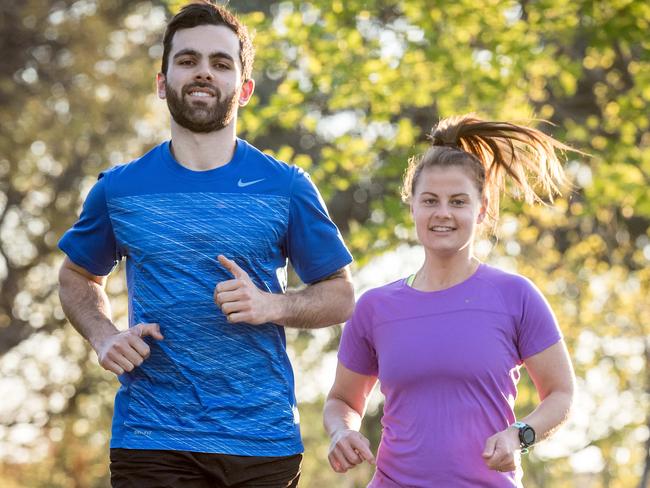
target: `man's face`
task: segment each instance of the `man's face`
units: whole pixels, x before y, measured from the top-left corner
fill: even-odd
[[[239,41],[235,33],[225,26],[203,25],[192,28],[179,30],[173,36],[167,73],[158,75],[158,91],[160,97],[166,99],[172,117],[177,124],[193,132],[206,133],[220,130],[232,123],[236,116],[238,105],[244,105],[252,93],[252,87],[248,88],[247,81],[242,87],[241,72],[241,64],[239,58]]]

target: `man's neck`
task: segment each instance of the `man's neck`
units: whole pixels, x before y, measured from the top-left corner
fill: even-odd
[[[214,169],[229,163],[233,156],[236,145],[236,135],[235,131],[236,121],[234,120],[227,126],[220,130],[208,133],[194,133],[178,125],[172,120],[171,128],[172,142],[171,147],[172,153],[177,162],[188,169],[196,171],[204,171]]]

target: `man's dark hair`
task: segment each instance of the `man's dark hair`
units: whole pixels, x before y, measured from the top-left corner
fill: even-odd
[[[173,36],[179,30],[205,25],[223,25],[232,30],[238,36],[240,47],[240,60],[242,68],[242,79],[246,80],[251,78],[254,58],[254,48],[246,26],[242,24],[236,16],[224,7],[215,4],[207,0],[203,0],[187,4],[171,19],[167,26],[163,39],[163,50],[161,72],[166,75]]]

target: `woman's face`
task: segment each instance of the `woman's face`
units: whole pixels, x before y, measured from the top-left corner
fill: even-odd
[[[472,176],[466,169],[460,166],[436,167],[425,168],[420,174],[411,201],[411,212],[415,222],[418,239],[427,251],[442,256],[450,257],[458,253],[466,252],[471,255],[473,241],[477,226],[484,220],[487,202],[480,194]]]

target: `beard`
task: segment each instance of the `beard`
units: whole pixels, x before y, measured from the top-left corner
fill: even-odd
[[[194,83],[184,86],[180,95],[165,81],[166,99],[171,116],[176,123],[194,133],[207,133],[220,130],[227,126],[236,115],[238,104],[235,91],[229,94],[222,100],[220,91],[211,85],[204,83]],[[186,102],[184,98],[193,87],[209,88],[216,92],[214,105],[210,106],[207,102],[198,103],[194,102]]]

